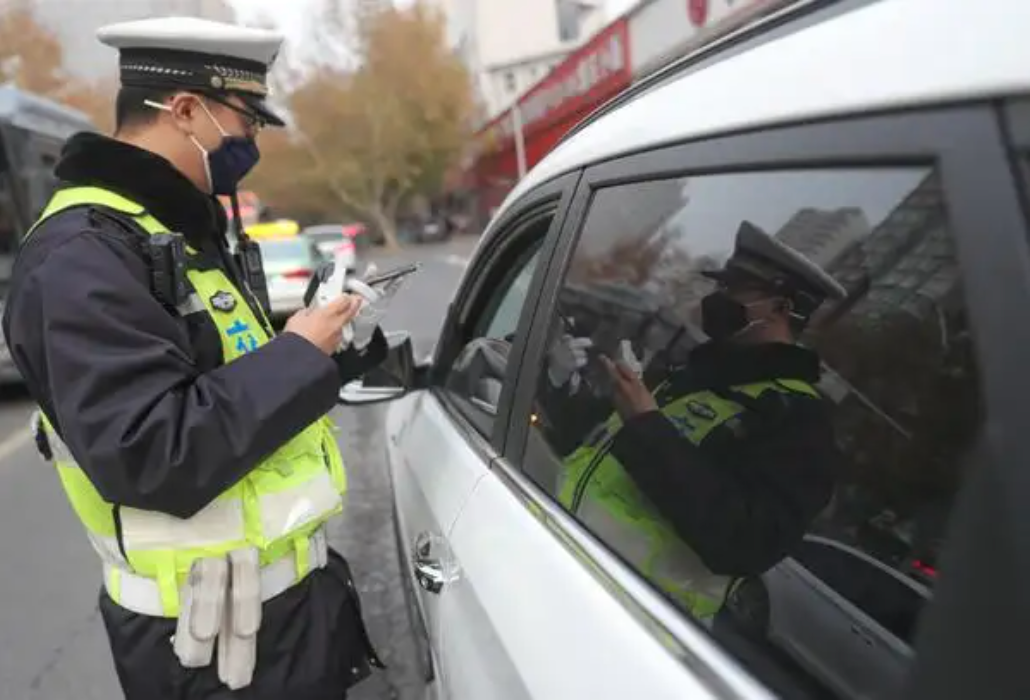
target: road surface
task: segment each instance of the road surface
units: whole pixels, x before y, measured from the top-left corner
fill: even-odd
[[[110,700],[121,697],[97,608],[99,565],[61,491],[55,472],[38,458],[27,428],[33,405],[23,390],[0,389],[0,584],[0,700]],[[332,525],[331,542],[350,560],[358,582],[372,636],[389,668],[351,691],[356,700],[414,699],[421,697],[402,592],[398,585],[399,569],[391,520],[389,479],[382,460],[381,406],[358,409],[338,409],[335,415],[350,479],[345,514]],[[469,237],[443,244],[418,246],[390,255],[371,253],[382,271],[416,258],[424,263],[423,272],[399,293],[384,326],[411,331],[418,352],[429,352],[474,242]]]

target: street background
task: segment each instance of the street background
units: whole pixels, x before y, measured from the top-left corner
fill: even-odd
[[[97,605],[100,577],[99,561],[91,549],[60,487],[55,471],[39,459],[27,429],[33,405],[23,390],[7,387],[0,392],[0,558],[7,563],[0,579],[0,599],[11,602],[0,607],[0,697],[4,700],[110,700],[121,696]],[[390,481],[383,456],[382,405],[359,409],[339,408],[335,413],[350,486],[344,514],[330,525],[331,543],[352,562],[371,634],[388,668],[356,688],[349,697],[364,700],[420,698],[417,667],[402,590],[392,517]],[[415,259],[423,263],[422,270],[398,295],[384,324],[388,329],[410,331],[419,354],[430,351],[476,237],[462,236],[443,244],[414,246],[391,254],[375,250],[366,257],[384,270]]]

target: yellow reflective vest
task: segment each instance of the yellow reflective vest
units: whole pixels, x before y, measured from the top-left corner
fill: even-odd
[[[620,463],[610,453],[611,444],[623,424],[618,414],[613,414],[586,442],[565,459],[559,501],[597,536],[632,564],[652,582],[668,593],[696,618],[703,621],[710,620],[722,605],[732,579],[711,572],[698,555],[646,498]],[[661,413],[693,444],[699,446],[720,426],[729,427],[746,409],[741,405],[709,391],[699,391],[678,398],[661,407]],[[781,379],[728,387],[755,400],[768,391],[819,397],[818,390],[801,380]]]
[[[159,592],[161,613],[166,617],[179,616],[180,593],[195,559],[222,555],[241,547],[257,547],[262,565],[277,563],[287,556],[293,558],[298,583],[312,570],[311,537],[332,516],[340,512],[347,481],[332,422],[327,416],[308,426],[194,516],[184,520],[164,513],[120,507],[103,499],[45,417],[40,418],[63,487],[94,548],[103,560],[106,590],[114,601],[123,605],[122,585],[153,582]],[[203,269],[188,262],[197,252],[187,247],[187,277],[190,297],[179,309],[180,314],[207,313],[219,331],[224,363],[231,362],[270,341],[266,318],[257,318],[241,292],[220,269]],[[137,203],[109,191],[93,187],[76,187],[57,191],[29,235],[45,220],[64,210],[85,205],[100,205],[130,217],[147,234],[165,233],[169,230]],[[219,303],[220,312],[216,314],[212,304]]]

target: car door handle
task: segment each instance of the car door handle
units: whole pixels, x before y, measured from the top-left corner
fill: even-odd
[[[412,566],[416,580],[425,591],[438,595],[446,582],[442,561],[432,551],[435,538],[428,533],[423,532],[416,539],[412,557]]]

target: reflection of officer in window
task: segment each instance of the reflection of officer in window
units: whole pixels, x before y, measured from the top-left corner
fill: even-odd
[[[698,618],[710,618],[721,605],[732,577],[761,574],[787,555],[831,497],[835,479],[836,453],[828,410],[813,385],[820,379],[818,355],[794,342],[824,298],[845,296],[844,288],[810,261],[745,221],[738,233],[735,252],[721,271],[704,273],[718,282],[718,288],[702,300],[703,327],[710,340],[692,351],[686,364],[654,377],[617,358],[601,358],[614,379],[615,412],[565,459],[559,498],[562,504]],[[570,391],[564,413],[577,410],[575,392]],[[569,355],[584,358],[581,342]],[[552,422],[550,433],[563,427]]]

